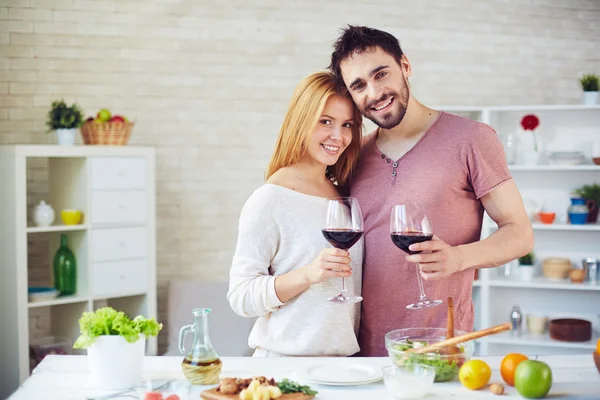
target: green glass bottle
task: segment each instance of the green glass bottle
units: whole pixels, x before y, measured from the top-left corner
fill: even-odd
[[[61,241],[60,246],[55,255],[53,264],[54,274],[54,287],[59,291],[61,295],[73,295],[76,291],[76,284],[77,280],[76,273],[76,260],[74,254],[69,248],[66,234],[61,234]]]

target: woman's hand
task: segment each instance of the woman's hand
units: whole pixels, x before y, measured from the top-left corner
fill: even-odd
[[[351,259],[348,251],[334,248],[325,248],[313,262],[304,267],[307,281],[310,285],[321,282],[331,277],[348,277],[352,275],[350,265]]]

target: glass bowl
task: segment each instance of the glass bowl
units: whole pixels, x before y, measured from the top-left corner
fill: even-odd
[[[423,397],[428,394],[432,388],[436,372],[436,368],[422,364],[411,364],[398,367],[395,365],[389,365],[382,368],[384,384],[394,397],[401,399],[418,399]]]
[[[431,353],[419,354],[407,353],[406,350],[413,347],[420,347],[442,341],[446,339],[446,329],[440,328],[406,328],[388,332],[385,336],[385,344],[389,357],[396,366],[401,367],[413,364],[422,364],[432,366],[436,368],[435,382],[445,382],[455,379],[461,366],[472,357],[474,350],[474,342],[472,341],[457,345],[460,351],[458,354],[451,355],[445,354],[441,354],[437,351]],[[454,335],[457,336],[465,334],[467,332],[455,330]]]
[[[140,383],[140,385],[136,386],[135,390],[139,400],[187,400],[190,394],[191,388],[191,384],[188,380],[172,379],[147,379]]]

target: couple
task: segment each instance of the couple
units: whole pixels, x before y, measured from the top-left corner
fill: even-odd
[[[502,146],[494,130],[485,124],[431,109],[418,102],[412,95],[408,79],[413,72],[395,37],[388,33],[367,27],[349,26],[336,42],[330,65],[331,73],[316,73],[303,80],[295,90],[266,175],[266,183],[254,192],[244,206],[240,217],[238,241],[231,269],[228,299],[235,313],[247,317],[258,317],[248,340],[258,356],[385,356],[384,334],[391,330],[410,327],[445,327],[446,307],[407,311],[405,305],[418,297],[417,273],[412,263],[418,263],[429,298],[444,299],[453,296],[456,310],[456,329],[472,331],[474,320],[471,290],[475,269],[499,266],[529,252],[533,246],[532,230],[519,193],[508,171]],[[364,237],[348,251],[328,248],[321,233],[328,198],[339,197],[342,187],[349,187],[351,196],[358,198],[364,217]],[[416,200],[423,203],[436,235],[432,241],[413,245],[425,253],[407,256],[392,244],[389,233],[389,217],[392,206]],[[352,306],[326,301],[339,292],[342,277],[346,278],[350,294],[363,294],[363,302]],[[479,241],[484,210],[500,228],[486,239]],[[379,126],[373,133],[361,139],[362,114]]]

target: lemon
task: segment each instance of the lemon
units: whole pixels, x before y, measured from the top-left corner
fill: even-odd
[[[489,381],[491,376],[491,370],[488,364],[481,360],[470,360],[461,367],[459,371],[459,379],[462,384],[469,389],[474,390],[482,389]]]

